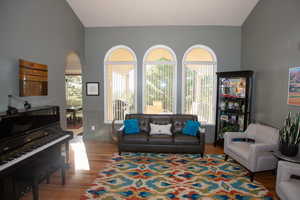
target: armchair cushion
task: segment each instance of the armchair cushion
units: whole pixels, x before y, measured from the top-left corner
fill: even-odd
[[[234,152],[244,159],[244,160],[248,160],[250,153],[251,144],[246,142],[232,142],[228,148],[233,152]]]

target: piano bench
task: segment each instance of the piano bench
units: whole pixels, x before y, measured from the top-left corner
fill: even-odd
[[[51,174],[52,174],[58,170],[61,169],[61,182],[63,186],[65,183],[65,170],[66,166],[65,162],[65,158],[64,156],[60,156],[54,163],[49,163],[49,159],[48,161],[43,159],[42,161],[38,161],[25,167],[21,171],[23,172],[17,173],[16,178],[17,182],[18,180],[24,182],[28,184],[32,187],[33,200],[38,200],[39,198],[39,183],[40,183],[46,179],[48,185],[50,178]]]

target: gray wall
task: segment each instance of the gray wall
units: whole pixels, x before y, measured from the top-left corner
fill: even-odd
[[[24,1],[16,0],[1,0],[0,5],[0,84],[0,111],[5,111],[7,107],[7,95],[10,94],[18,95],[18,59],[20,58],[48,65],[49,74],[48,81],[49,81],[48,96],[44,97],[31,97],[27,99],[35,105],[56,105],[65,106],[65,96],[64,77],[65,57],[71,51],[76,51],[80,56],[84,55],[84,28],[65,0],[28,0]],[[62,126],[65,127],[65,118],[62,114]]]
[[[255,70],[255,93],[254,110],[256,121],[268,124],[279,128],[283,125],[283,121],[289,111],[300,111],[299,107],[287,105],[288,83],[288,68],[293,67],[300,66],[300,0],[261,0],[257,5],[245,22],[242,27],[242,69]]]
[[[85,32],[85,47],[86,65],[83,69],[83,76],[84,82],[93,81],[100,81],[100,97],[84,97],[84,114],[85,118],[84,125],[86,138],[95,138],[103,140],[108,140],[111,126],[103,124],[104,118],[104,110],[103,63],[104,57],[107,51],[114,46],[122,44],[128,46],[134,50],[137,56],[138,62],[138,112],[142,112],[142,59],[147,49],[154,45],[161,44],[171,47],[176,52],[178,63],[178,85],[177,111],[181,111],[181,92],[182,58],[186,50],[191,46],[197,44],[207,45],[215,51],[218,59],[218,71],[224,71],[239,70],[241,61],[241,27],[210,27],[204,26],[196,27],[181,27],[172,26],[168,27],[116,27],[112,28],[108,27],[100,28],[87,28]],[[214,132],[214,127],[208,127],[208,142],[213,142]],[[96,130],[92,132],[91,128],[92,124],[96,126]]]

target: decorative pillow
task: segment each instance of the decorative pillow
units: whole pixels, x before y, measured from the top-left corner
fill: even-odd
[[[183,129],[182,128],[182,133],[186,135],[195,136],[196,136],[198,131],[200,127],[200,123],[197,121],[187,120],[187,121]]]
[[[125,125],[124,132],[126,134],[136,134],[140,133],[140,130],[139,123],[138,119],[127,119],[129,120],[124,120],[124,127]]]
[[[139,118],[139,123],[140,131],[143,132],[149,133],[150,132],[149,119],[145,118]]]
[[[150,135],[168,135],[172,136],[171,129],[172,124],[162,125],[154,124],[150,123]]]

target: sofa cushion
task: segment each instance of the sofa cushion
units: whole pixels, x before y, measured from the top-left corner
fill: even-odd
[[[131,135],[124,135],[123,138],[124,143],[128,143],[137,144],[135,143],[141,144],[148,143],[148,134],[143,132],[140,133]]]
[[[185,135],[181,133],[177,133],[174,137],[174,143],[177,144],[192,144],[190,145],[194,144],[192,145],[196,144],[199,144],[199,140],[198,137]]]
[[[149,143],[154,144],[173,144],[173,138],[172,136],[164,135],[152,135],[154,136],[149,136]]]

